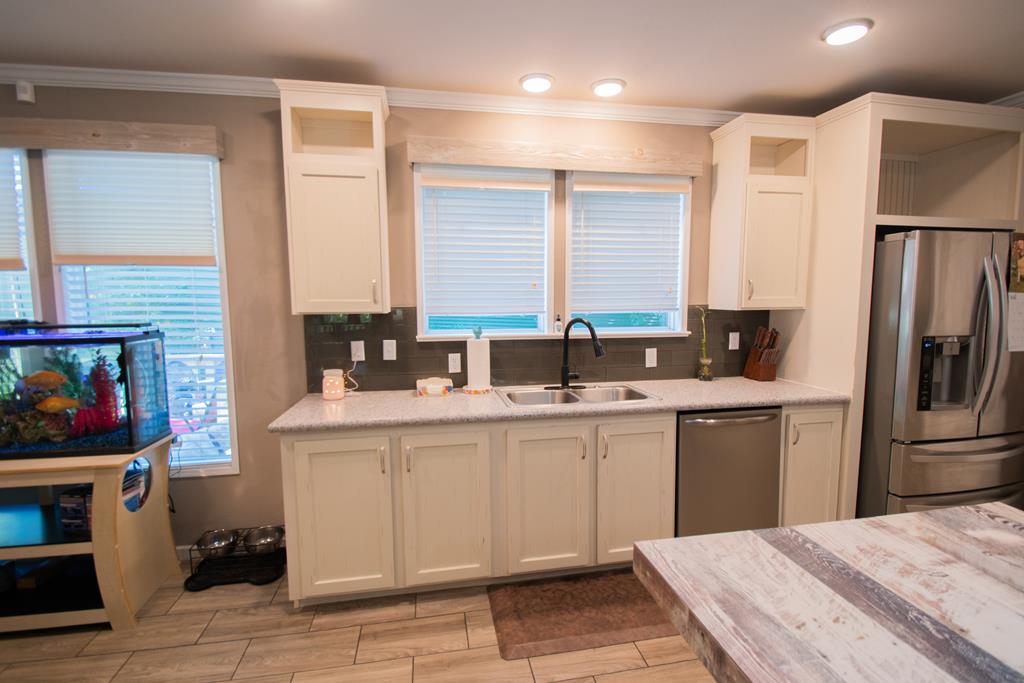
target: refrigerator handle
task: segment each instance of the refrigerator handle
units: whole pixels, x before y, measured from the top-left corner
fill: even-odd
[[[988,305],[988,328],[986,332],[986,341],[981,381],[971,410],[975,415],[979,415],[990,394],[995,377],[996,367],[1001,349],[999,342],[1002,328],[1002,311],[1001,290],[995,266],[991,257],[985,256],[983,261],[986,297]]]

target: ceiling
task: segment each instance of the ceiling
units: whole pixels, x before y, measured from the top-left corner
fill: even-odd
[[[984,102],[1024,90],[1024,0],[1013,0],[478,0],[0,0],[0,62],[292,78],[468,92],[519,95],[518,78],[534,70],[555,75],[555,87],[541,98],[596,100],[588,85],[599,78],[622,77],[629,87],[615,102],[813,115],[870,90]],[[873,18],[876,28],[862,41],[836,49],[819,40],[824,27],[857,16]]]

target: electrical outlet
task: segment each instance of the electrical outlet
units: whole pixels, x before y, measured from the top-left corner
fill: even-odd
[[[740,332],[729,332],[728,349],[731,350],[738,350],[740,347]]]
[[[461,353],[450,353],[448,356],[448,369],[449,373],[461,373]]]
[[[657,367],[657,348],[645,348],[645,368],[652,368]]]
[[[397,356],[396,345],[396,340],[383,340],[382,345],[383,360],[396,360]]]
[[[350,344],[351,354],[351,358],[353,362],[365,361],[365,349],[364,342],[360,340],[361,341],[352,341]]]

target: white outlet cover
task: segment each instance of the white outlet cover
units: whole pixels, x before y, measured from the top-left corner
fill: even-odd
[[[740,347],[740,332],[730,332],[729,335],[728,350],[738,350]]]
[[[450,353],[448,356],[448,367],[449,373],[458,373],[462,372],[461,353]]]
[[[645,368],[652,368],[657,367],[657,348],[645,348]]]
[[[350,342],[351,356],[353,362],[365,361],[365,347],[364,342],[360,340],[361,341],[354,341]]]
[[[382,340],[382,350],[383,360],[396,360],[397,356],[396,344],[396,340]]]

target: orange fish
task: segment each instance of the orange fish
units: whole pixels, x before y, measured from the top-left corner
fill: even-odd
[[[24,378],[24,382],[28,386],[38,389],[48,390],[56,388],[67,382],[67,377],[57,372],[45,370],[40,370]]]
[[[35,405],[35,409],[45,413],[53,414],[62,412],[66,410],[79,407],[79,400],[61,396],[52,396]]]

